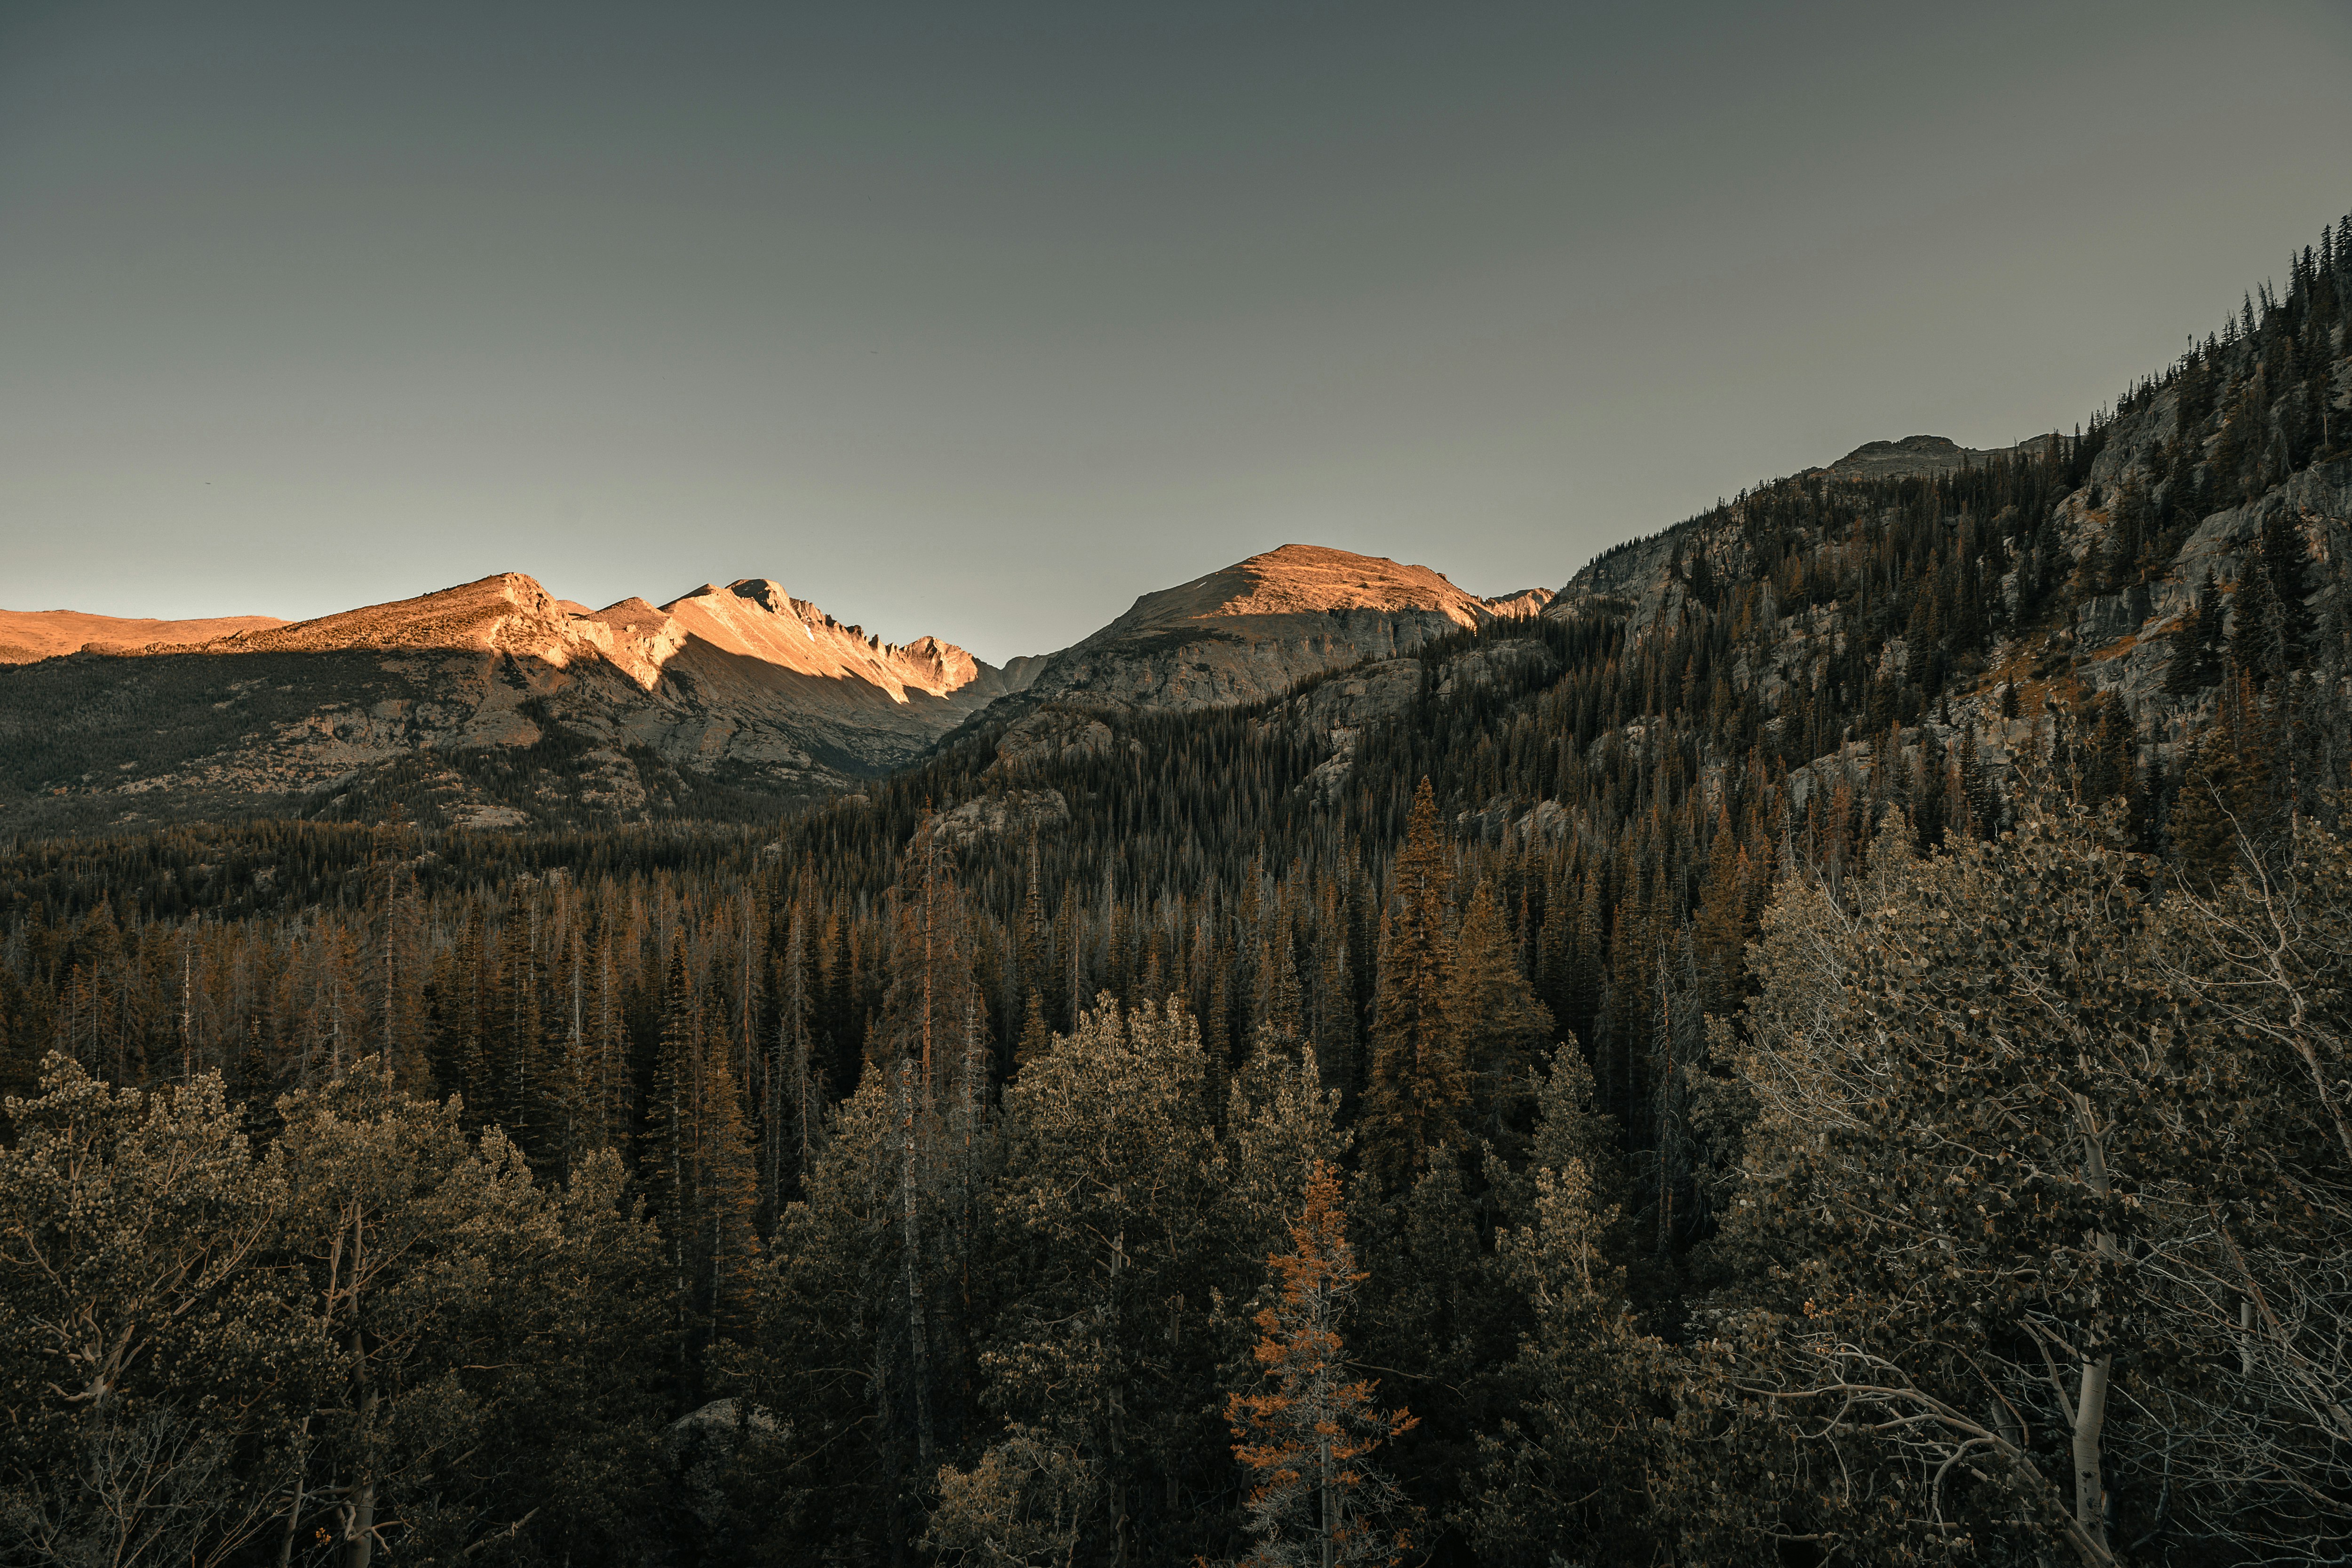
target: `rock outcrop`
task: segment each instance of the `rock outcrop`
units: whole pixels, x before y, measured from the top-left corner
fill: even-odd
[[[969,799],[936,818],[935,831],[942,846],[958,850],[992,838],[1019,838],[1064,825],[1071,816],[1066,798],[1058,789],[1009,790]]]
[[[1806,470],[1807,474],[1842,479],[1868,479],[1928,476],[1983,464],[1998,458],[2014,458],[2042,453],[2053,437],[2043,436],[2005,448],[1974,449],[1962,447],[1947,437],[1917,434],[1898,440],[1868,442],[1825,468]]]
[[[1531,638],[1487,643],[1463,650],[1433,667],[1415,657],[1370,662],[1323,679],[1266,710],[1259,723],[1291,733],[1329,752],[1300,787],[1303,793],[1335,800],[1341,792],[1363,736],[1378,725],[1404,719],[1423,699],[1440,703],[1507,681],[1529,689],[1548,684],[1560,674],[1559,659],[1549,644]]]

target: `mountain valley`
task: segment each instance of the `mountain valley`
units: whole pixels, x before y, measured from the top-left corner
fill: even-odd
[[[1794,471],[1581,564],[1554,590],[1473,596],[1431,568],[1293,543],[1154,593],[1072,647],[996,668],[935,637],[888,645],[756,577],[593,611],[516,574],[325,617],[118,642],[53,613],[43,636],[100,644],[0,668],[0,1184],[9,1408],[36,1413],[0,1457],[18,1529],[67,1476],[100,1497],[222,1498],[221,1562],[363,1563],[331,1532],[375,1488],[405,1561],[1231,1565],[1269,1537],[1264,1499],[1348,1425],[1328,1489],[1385,1534],[1291,1533],[1289,1558],[1522,1568],[1578,1563],[2255,1564],[2352,1560],[2352,216],[2222,326],[2071,429],[1988,450],[1915,435]],[[91,1366],[147,1401],[127,1426]]]

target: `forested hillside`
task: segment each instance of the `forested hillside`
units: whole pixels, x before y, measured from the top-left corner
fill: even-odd
[[[1535,619],[1493,621],[1233,709],[1181,714],[1062,701],[960,731],[918,765],[791,818],[512,835],[421,828],[350,792],[282,820],[15,844],[0,867],[0,995],[11,1146],[0,1166],[5,1551],[23,1562],[1177,1562],[2255,1563],[2352,1555],[2352,1121],[2346,1119],[2352,853],[2345,845],[2352,526],[2352,218],[2200,345],[2073,432],[1956,467],[1783,479],[1590,565]]]

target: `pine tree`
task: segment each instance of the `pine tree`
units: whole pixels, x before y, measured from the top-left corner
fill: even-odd
[[[1308,1179],[1301,1217],[1292,1228],[1293,1252],[1269,1258],[1270,1283],[1278,1287],[1278,1299],[1256,1316],[1262,1337],[1254,1354],[1272,1389],[1229,1395],[1225,1415],[1237,1441],[1234,1451],[1252,1478],[1245,1507],[1248,1530],[1256,1539],[1244,1568],[1333,1568],[1341,1563],[1399,1563],[1412,1545],[1411,1533],[1388,1522],[1402,1510],[1402,1498],[1369,1459],[1378,1448],[1419,1424],[1407,1411],[1380,1409],[1371,1380],[1349,1381],[1340,1323],[1365,1273],[1358,1269],[1346,1233],[1339,1176],[1327,1163],[1318,1162]]]
[[[487,1100],[480,1108],[485,1120],[498,1124],[517,1145],[536,1159],[546,1153],[547,1041],[545,1037],[545,963],[540,949],[540,907],[518,883],[511,892],[506,915],[498,933],[494,1008],[485,1041],[484,1086]]]
[[[1653,1413],[1674,1408],[1670,1381],[1687,1381],[1692,1368],[1674,1363],[1658,1342],[1641,1333],[1624,1300],[1622,1273],[1606,1261],[1602,1240],[1617,1223],[1616,1210],[1598,1193],[1581,1158],[1568,1154],[1534,1169],[1526,1223],[1497,1237],[1506,1274],[1527,1300],[1536,1324],[1499,1378],[1516,1397],[1518,1417],[1481,1436],[1482,1471],[1472,1482],[1467,1522],[1483,1561],[1510,1564],[1559,1563],[1561,1543],[1574,1542],[1585,1561],[1637,1562],[1659,1560],[1651,1516],[1667,1489],[1660,1484],[1675,1467],[1675,1432]]]
[[[1549,1013],[1536,998],[1518,965],[1509,934],[1486,883],[1475,889],[1463,919],[1446,992],[1455,1057],[1470,1079],[1473,1104],[1481,1131],[1505,1148],[1515,1139],[1529,1102],[1531,1067],[1552,1042],[1553,1026]]]
[[[1358,1088],[1358,1029],[1353,968],[1343,905],[1334,887],[1327,882],[1320,931],[1321,966],[1317,994],[1315,1047],[1326,1084],[1351,1100]]]
[[[587,960],[577,922],[567,928],[558,984],[561,1012],[558,1028],[561,1043],[550,1079],[547,1100],[547,1143],[551,1170],[564,1180],[594,1151],[605,1146],[597,1104],[597,1059],[591,1017]]]
[[[2307,605],[2309,557],[2303,537],[2283,505],[2273,505],[2263,521],[2260,534],[2259,563],[2277,608],[2277,655],[2281,670],[2300,668],[2306,662],[2312,621]]]
[[[701,1077],[706,1060],[698,1000],[688,967],[682,936],[673,940],[662,996],[659,1042],[647,1103],[639,1171],[647,1191],[649,1208],[662,1234],[675,1310],[683,1324],[694,1300],[694,1249],[700,1234],[696,1191],[699,1163]]]
[[[1439,836],[1433,791],[1424,777],[1413,800],[1405,847],[1397,859],[1393,882],[1394,907],[1384,932],[1364,1129],[1368,1155],[1386,1184],[1401,1184],[1428,1165],[1432,1151],[1455,1132],[1472,1093],[1447,1006],[1453,946],[1446,927],[1446,895],[1451,878],[1445,847]]]
[[[2265,683],[2288,669],[2292,658],[2287,621],[2265,563],[2258,556],[2250,556],[2243,563],[2232,602],[2229,656],[2233,666],[2251,674],[2258,683]]]
[[[413,877],[396,866],[383,870],[381,929],[373,941],[374,963],[371,966],[371,1005],[380,1032],[373,1047],[397,1085],[415,1093],[430,1089],[425,1005],[425,975],[422,918]]]
[[[1701,1006],[1710,1014],[1727,1014],[1738,995],[1750,923],[1747,909],[1753,873],[1745,847],[1727,826],[1718,832],[1707,858],[1707,870],[1692,931],[1701,987]]]
[[[2210,574],[2201,582],[2189,612],[2173,636],[2173,654],[2167,671],[2166,691],[2173,695],[2191,695],[2215,683],[2221,677],[2221,652],[2224,614],[2219,586]]]
[[[1024,1069],[1052,1048],[1053,1036],[1045,1022],[1043,1001],[1037,990],[1033,987],[1028,990],[1024,1005],[1023,1026],[1014,1058],[1016,1068]]]
[[[701,1073],[702,1102],[698,1108],[698,1168],[695,1173],[694,1217],[698,1269],[697,1310],[720,1337],[740,1334],[746,1326],[754,1270],[761,1250],[754,1223],[760,1201],[758,1172],[728,1041],[713,1031],[705,1031],[705,1062]]]

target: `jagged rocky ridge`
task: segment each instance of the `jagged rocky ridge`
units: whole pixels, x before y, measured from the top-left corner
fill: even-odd
[[[508,573],[435,594],[294,624],[262,623],[196,641],[155,641],[45,659],[0,674],[0,740],[7,747],[0,815],[20,825],[98,822],[321,805],[329,813],[405,814],[463,826],[518,826],[531,820],[635,820],[649,815],[728,809],[731,791],[777,800],[820,792],[904,763],[970,711],[1021,685],[1034,660],[1001,670],[936,637],[890,645],[760,578],[705,586],[659,607],[634,598],[594,612],[554,599],[531,577]]]
[[[705,586],[660,606],[635,597],[598,610],[553,599],[535,580],[515,574],[299,623],[118,623],[159,633],[133,646],[129,637],[13,672],[0,689],[0,738],[17,737],[0,819],[86,824],[259,809],[298,809],[370,817],[409,810],[453,826],[510,826],[553,820],[620,821],[676,813],[725,815],[845,787],[907,763],[983,709],[997,724],[1027,719],[1006,742],[1008,756],[1061,742],[1060,708],[1189,711],[1265,700],[1313,675],[1410,654],[1439,637],[1536,615],[1550,595],[1534,588],[1488,600],[1466,594],[1427,567],[1293,544],[1139,600],[1128,614],[1068,650],[995,668],[936,637],[887,645],[762,578]]]

